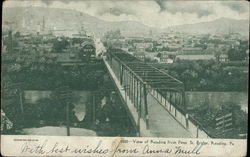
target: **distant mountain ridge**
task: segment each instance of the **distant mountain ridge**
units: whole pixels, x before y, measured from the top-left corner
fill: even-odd
[[[27,8],[18,7],[14,8],[3,8],[3,18],[4,30],[6,27],[5,23],[12,22],[16,22],[11,26],[18,30],[26,28],[30,30],[37,30],[39,26],[41,27],[44,18],[45,28],[52,30],[54,29],[59,30],[79,30],[82,26],[88,31],[93,32],[97,35],[101,36],[106,32],[110,30],[120,29],[123,35],[128,36],[138,36],[149,35],[150,32],[155,33],[160,33],[167,32],[171,30],[175,30],[181,32],[211,34],[226,34],[230,32],[237,33],[244,35],[249,34],[249,25],[248,20],[237,20],[233,19],[223,18],[208,22],[204,22],[195,24],[188,24],[170,27],[162,29],[147,26],[141,23],[134,21],[127,21],[113,22],[105,21],[93,16],[77,11],[68,9],[33,7]]]
[[[98,35],[102,35],[109,30],[120,29],[122,33],[126,36],[130,36],[141,35],[149,32],[150,30],[156,28],[151,28],[138,22],[129,21],[127,22],[123,21],[119,22],[113,22],[105,21],[81,12],[68,9],[48,8],[43,8],[39,7],[33,8],[23,8],[20,7],[16,8],[3,8],[3,23],[6,23],[6,21],[15,21],[13,28],[19,29],[23,29],[23,27],[29,27],[30,30],[37,30],[38,25],[42,23],[44,16],[45,22],[45,27],[48,29],[52,29],[56,28],[56,30],[80,30],[83,25],[85,30],[93,32]]]
[[[195,24],[188,24],[176,26],[172,27],[173,29],[184,32],[195,33],[200,33],[209,34],[207,33],[216,34],[223,34],[234,33],[238,33],[242,35],[247,35],[248,37],[249,31],[249,21],[247,20],[239,20],[227,18],[220,18],[213,21],[197,23]]]

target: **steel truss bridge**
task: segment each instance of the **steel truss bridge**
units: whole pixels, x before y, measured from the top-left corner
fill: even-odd
[[[167,73],[148,64],[125,52],[109,52],[105,58],[103,58],[105,64],[115,84],[119,94],[124,102],[132,120],[137,130],[137,135],[147,137],[171,137],[204,138],[209,138],[207,133],[198,122],[188,115],[186,111],[185,100],[185,95],[184,84],[180,81]]]

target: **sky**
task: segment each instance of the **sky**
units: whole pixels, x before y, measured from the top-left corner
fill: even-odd
[[[249,2],[245,1],[214,1],[210,0],[202,1],[184,1],[176,0],[178,1],[154,0],[110,0],[42,0],[8,0],[4,2],[4,7],[41,7],[56,8],[73,9],[93,16],[106,21],[137,21],[151,27],[164,28],[170,26],[186,24],[190,24],[209,21],[224,17],[226,18],[241,19],[245,19],[249,20]]]

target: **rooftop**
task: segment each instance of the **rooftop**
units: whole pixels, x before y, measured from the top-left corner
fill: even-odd
[[[206,60],[215,59],[215,56],[213,55],[177,55],[176,58],[178,58],[182,60]]]

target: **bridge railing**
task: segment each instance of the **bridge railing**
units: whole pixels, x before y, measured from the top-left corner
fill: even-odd
[[[148,116],[147,97],[147,86],[145,82],[129,67],[122,61],[114,55],[110,54],[111,55],[107,57],[107,60],[112,69],[116,76],[119,80],[120,85],[122,85],[125,91],[125,99],[129,99],[134,105],[134,106],[138,115],[137,125],[138,124],[140,128],[140,119],[142,119],[145,121],[147,129],[149,128]]]
[[[134,70],[133,66],[128,66],[131,62],[125,62],[121,60],[114,54],[110,53],[107,57],[108,62],[116,76],[119,80],[120,85],[122,85],[125,91],[127,98],[133,103],[138,115],[138,119],[137,124],[140,125],[140,120],[141,118],[145,121],[147,130],[149,127],[149,122],[147,98],[147,94],[151,94],[159,103],[161,105],[178,121],[181,125],[192,133],[194,137],[201,138],[206,138],[211,137],[204,127],[195,119],[189,115],[186,109],[185,104],[185,99],[184,84],[178,80],[167,74],[166,75],[170,78],[176,82],[168,84],[162,88],[161,85],[167,82],[158,82],[158,81],[151,83],[152,82],[147,82],[140,77],[142,76],[144,79],[151,76],[144,75],[139,76]],[[160,71],[158,69],[152,68],[156,71]],[[160,72],[165,74],[164,70]],[[160,86],[156,86],[157,83]],[[140,128],[140,126],[137,127]]]
[[[208,138],[213,137],[204,127],[199,121],[190,115],[188,113],[186,110],[178,105],[176,105],[172,99],[176,99],[170,96],[171,94],[164,95],[160,93],[156,90],[155,89],[151,89],[150,93],[158,102],[160,104],[165,107],[165,108],[179,123],[181,125],[189,131],[194,136],[192,137],[201,138]],[[173,92],[172,95],[174,94]]]

